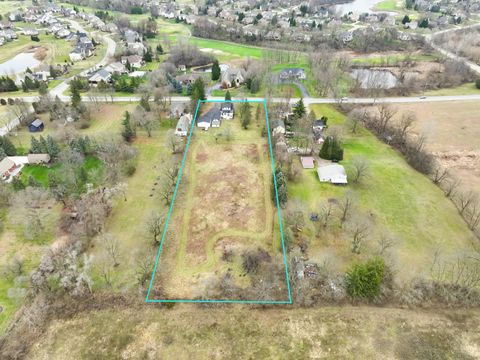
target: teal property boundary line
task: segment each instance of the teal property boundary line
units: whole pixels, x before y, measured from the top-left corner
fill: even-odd
[[[202,103],[214,102],[219,103],[225,102],[225,100],[200,100],[198,101],[186,145],[172,199],[167,216],[155,262],[145,302],[148,303],[224,303],[247,304],[292,304],[291,286],[289,276],[288,264],[283,230],[283,226],[279,201],[277,183],[270,130],[267,104],[265,99],[246,100],[231,100],[232,103],[242,103],[246,102],[259,103],[263,103],[265,112],[270,155],[275,192],[275,197],[278,217],[285,271],[285,280],[287,285],[288,295],[288,300],[281,301],[269,300],[241,300],[219,299],[150,299],[150,295],[158,266],[173,208],[186,160],[187,155],[197,118],[199,109]]]

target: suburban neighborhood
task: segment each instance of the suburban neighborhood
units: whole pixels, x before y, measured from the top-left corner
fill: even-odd
[[[399,359],[480,359],[480,163],[480,0],[341,0],[281,1],[185,0],[179,1],[3,0],[0,9],[0,359]]]

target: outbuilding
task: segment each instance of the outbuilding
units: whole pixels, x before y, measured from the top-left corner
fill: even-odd
[[[322,166],[317,169],[318,174],[320,182],[328,182],[334,184],[339,184],[344,185],[348,183],[347,179],[347,175],[345,169],[342,165],[338,164],[332,164],[330,165]]]
[[[314,167],[314,158],[310,156],[302,156],[301,158],[300,156],[301,163],[303,168],[306,169],[313,169]]]
[[[44,123],[39,119],[35,119],[28,127],[30,132],[40,132],[44,130]]]

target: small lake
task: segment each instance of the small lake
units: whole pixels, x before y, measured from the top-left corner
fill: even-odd
[[[352,2],[346,3],[333,6],[333,9],[342,15],[348,14],[350,12],[359,14],[362,13],[370,13],[375,11],[371,10],[374,8],[376,4],[382,2],[382,0],[355,0]]]
[[[32,69],[40,65],[42,63],[34,57],[34,52],[30,53],[21,53],[17,55],[11,59],[5,62],[0,64],[0,76],[15,74],[24,72],[28,68]]]
[[[374,88],[379,89],[390,89],[395,87],[398,83],[397,78],[390,71],[384,70],[358,69],[353,69],[350,74],[355,80],[359,82],[362,89],[370,89]]]

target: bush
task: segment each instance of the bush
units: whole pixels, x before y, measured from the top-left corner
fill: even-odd
[[[351,297],[372,300],[376,299],[380,293],[382,283],[384,279],[385,271],[385,264],[383,259],[379,257],[375,257],[365,263],[353,265],[346,273],[346,284],[347,292]]]
[[[480,89],[480,78],[479,78],[475,81],[475,85],[477,89]]]
[[[40,41],[40,38],[36,35],[31,35],[31,41],[38,42]]]

